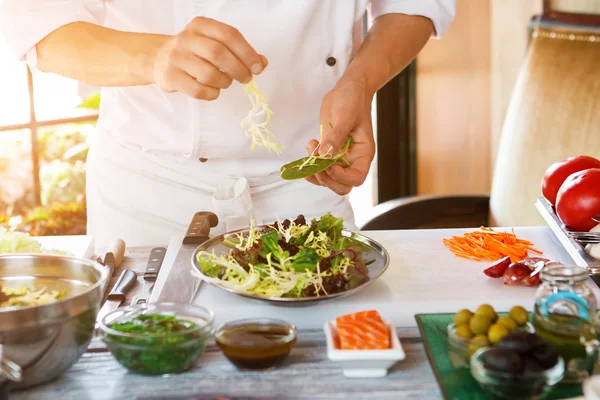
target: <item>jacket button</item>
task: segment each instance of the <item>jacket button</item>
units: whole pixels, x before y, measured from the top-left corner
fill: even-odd
[[[334,66],[335,65],[337,60],[335,59],[337,58],[332,57],[328,57],[326,61],[327,65],[332,66]]]
[[[199,161],[203,163],[207,162],[209,160],[206,158],[199,158]]]

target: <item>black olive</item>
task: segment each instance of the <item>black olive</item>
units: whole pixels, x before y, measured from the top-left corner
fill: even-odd
[[[527,336],[527,340],[528,342],[532,347],[533,348],[540,345],[544,343],[540,336],[536,334],[532,333],[528,333]]]
[[[548,343],[543,343],[533,348],[532,355],[539,363],[543,369],[549,369],[553,367],[557,364],[559,356],[554,346]]]
[[[520,355],[526,355],[530,353],[532,349],[532,347],[527,340],[527,336],[522,334],[522,332],[518,332],[507,335],[500,340],[498,344],[498,347],[513,351]]]
[[[523,374],[538,374],[543,371],[544,371],[544,368],[535,357],[527,356],[522,358],[521,363],[522,361],[523,370]]]
[[[522,367],[521,360],[518,354],[510,350],[496,347],[498,348],[491,348],[484,353],[482,358],[485,368],[495,371],[515,374],[521,371]]]

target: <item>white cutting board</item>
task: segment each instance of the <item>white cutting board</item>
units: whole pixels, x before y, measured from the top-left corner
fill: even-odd
[[[44,248],[50,250],[56,249],[68,252],[72,256],[80,258],[91,258],[94,252],[94,241],[92,236],[84,235],[74,235],[70,236],[47,236],[31,237],[41,243]]]
[[[377,309],[384,317],[400,327],[416,327],[414,314],[421,313],[455,312],[463,308],[473,309],[483,303],[489,303],[499,311],[506,311],[516,304],[532,310],[536,288],[504,286],[502,279],[490,279],[482,272],[491,262],[477,262],[456,257],[442,244],[442,239],[455,235],[462,235],[466,230],[454,229],[449,230],[427,230],[371,231],[362,233],[382,244],[390,252],[391,263],[384,275],[360,292],[354,295],[304,307],[275,306],[259,301],[238,296],[204,283],[193,303],[207,307],[215,312],[217,325],[235,319],[255,317],[270,317],[284,319],[293,323],[302,329],[320,329],[325,321],[343,314],[369,309]],[[570,256],[561,246],[548,227],[515,228],[515,233],[521,238],[529,240],[549,258],[564,263],[572,263]],[[591,279],[589,283],[600,301],[600,292]]]

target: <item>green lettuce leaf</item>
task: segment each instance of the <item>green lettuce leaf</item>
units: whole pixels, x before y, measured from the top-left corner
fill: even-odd
[[[303,272],[307,270],[313,272],[317,272],[317,264],[321,258],[314,249],[309,248],[296,254],[292,259],[290,266],[293,269],[298,272]]]
[[[283,251],[278,242],[278,231],[272,231],[268,233],[261,236],[262,244],[262,250],[260,254],[265,258],[267,258],[268,254],[272,254],[272,258],[276,261],[281,265],[289,256],[289,252]]]

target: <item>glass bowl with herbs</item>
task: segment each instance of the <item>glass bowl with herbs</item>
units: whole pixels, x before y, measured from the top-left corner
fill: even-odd
[[[131,372],[146,375],[161,375],[178,373],[190,369],[204,352],[206,342],[214,334],[214,313],[206,308],[189,304],[165,303],[157,303],[123,307],[119,308],[105,316],[99,323],[99,329],[103,340],[117,361]]]

